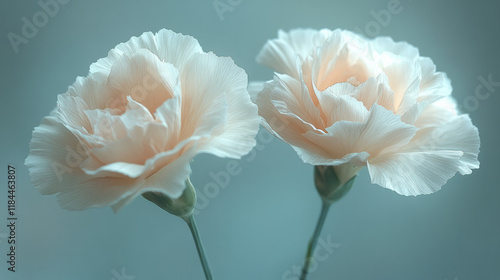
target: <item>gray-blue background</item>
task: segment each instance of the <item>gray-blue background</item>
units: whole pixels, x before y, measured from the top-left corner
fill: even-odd
[[[164,279],[203,279],[203,274],[188,227],[178,218],[167,214],[143,199],[137,199],[116,215],[108,208],[71,212],[61,209],[53,196],[41,196],[30,184],[24,163],[32,130],[55,105],[57,94],[64,92],[77,76],[85,76],[91,63],[104,56],[115,45],[143,32],[166,28],[194,36],[206,51],[233,58],[238,65],[246,70],[251,80],[269,80],[273,72],[255,63],[255,56],[267,39],[275,37],[277,30],[298,27],[358,29],[370,35],[388,35],[418,46],[422,55],[431,57],[441,71],[449,74],[457,101],[473,100],[480,76],[500,81],[499,1],[421,1],[401,0],[402,12],[392,15],[389,22],[376,23],[373,13],[386,9],[390,0],[342,1],[322,0],[308,1],[244,1],[219,17],[211,1],[190,1],[73,0],[59,7],[59,12],[15,53],[7,38],[8,31],[21,35],[22,17],[30,19],[41,9],[36,1],[2,0],[0,5],[1,107],[0,235],[6,233],[6,167],[8,163],[16,165],[18,172],[18,273],[6,271],[6,239],[0,239],[0,279],[47,280],[116,279],[123,271],[137,280]],[[457,175],[439,192],[429,196],[405,197],[370,183],[367,171],[363,170],[350,194],[334,206],[325,224],[322,240],[330,236],[337,247],[313,272],[310,279],[372,279],[465,280],[500,279],[500,191],[498,187],[499,157],[499,87],[485,100],[480,100],[475,108],[464,107],[481,133],[481,168],[468,176]],[[312,167],[301,162],[291,148],[261,131],[255,157],[247,156],[240,162],[241,173],[230,178],[229,186],[222,189],[196,217],[216,279],[281,279],[286,271],[301,263],[320,208],[319,200],[312,183]],[[213,180],[209,173],[225,170],[228,160],[203,155],[195,158],[192,181],[199,190]],[[375,29],[363,31],[368,26]]]

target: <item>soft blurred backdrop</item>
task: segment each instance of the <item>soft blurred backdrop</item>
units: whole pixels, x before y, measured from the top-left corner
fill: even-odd
[[[251,80],[271,80],[271,71],[255,63],[255,56],[267,39],[274,38],[278,29],[288,30],[295,27],[342,28],[362,32],[369,37],[384,35],[409,42],[419,48],[422,55],[431,57],[440,71],[446,72],[452,81],[455,97],[479,129],[481,138],[480,169],[467,176],[454,176],[440,192],[428,196],[404,197],[370,183],[366,170],[362,171],[353,189],[344,199],[333,206],[320,239],[334,244],[310,275],[310,279],[364,279],[473,280],[500,279],[500,189],[498,184],[499,152],[500,86],[482,87],[483,96],[475,97],[475,91],[482,78],[500,82],[500,8],[500,1],[422,1],[400,0],[400,13],[382,17],[392,0],[339,1],[333,0],[285,1],[252,0],[174,0],[142,1],[120,0],[59,0],[58,11],[44,19],[38,1],[1,0],[0,9],[0,42],[1,142],[0,231],[0,279],[72,280],[95,279],[109,280],[204,279],[203,274],[189,230],[182,220],[167,213],[142,198],[137,199],[117,214],[106,208],[71,213],[59,207],[54,196],[42,196],[31,186],[27,169],[23,163],[28,153],[32,130],[55,107],[57,94],[64,92],[77,76],[85,76],[91,63],[104,56],[117,44],[142,33],[166,28],[196,37],[205,51],[212,51],[221,56],[231,56],[239,66],[246,70]],[[293,150],[261,129],[257,148],[239,162],[240,174],[230,176],[227,186],[210,176],[225,171],[228,160],[204,155],[194,158],[192,181],[199,191],[211,197],[202,203],[196,218],[216,280],[294,279],[294,273],[302,261],[320,209],[320,202],[312,182],[312,167],[301,162]],[[7,163],[17,166],[18,183],[17,273],[7,271],[6,243]],[[33,16],[38,17],[39,28],[27,42],[19,44],[17,54],[6,35],[10,32],[22,35],[23,17],[33,23]],[[219,189],[204,189],[209,182],[219,184]]]

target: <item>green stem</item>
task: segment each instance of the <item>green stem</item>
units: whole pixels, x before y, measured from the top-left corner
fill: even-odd
[[[203,245],[201,241],[197,227],[193,214],[192,213],[188,216],[183,218],[186,222],[188,225],[191,232],[196,245],[197,250],[204,272],[205,276],[207,280],[213,280],[212,274],[207,259],[206,255],[204,251]]]
[[[309,242],[305,260],[301,275],[300,280],[306,280],[308,273],[309,268],[315,257],[313,256],[315,248],[323,226],[331,204],[323,200],[322,204],[322,208],[320,214],[314,233]]]

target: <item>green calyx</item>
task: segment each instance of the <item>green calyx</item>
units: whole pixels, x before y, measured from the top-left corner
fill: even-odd
[[[189,217],[193,212],[196,201],[196,194],[195,190],[188,177],[188,179],[185,182],[186,187],[184,191],[180,197],[176,199],[173,199],[162,193],[158,192],[147,192],[142,195],[143,197],[152,202],[164,210],[174,215],[184,218]]]
[[[315,166],[314,171],[314,180],[316,188],[321,197],[324,201],[328,203],[332,203],[340,199],[346,195],[352,187],[356,176],[359,169],[355,170],[352,174],[347,174],[348,179],[345,183],[341,179],[341,177],[346,177],[345,174],[337,174],[333,166]]]

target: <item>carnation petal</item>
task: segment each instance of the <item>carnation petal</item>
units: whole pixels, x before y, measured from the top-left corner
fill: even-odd
[[[395,54],[387,52],[383,52],[376,57],[376,58],[383,72],[387,75],[390,87],[394,93],[394,97],[395,107],[397,111],[406,110],[414,104],[416,103],[418,95],[418,88],[420,81],[420,69],[417,63]]]
[[[340,52],[335,54],[331,59],[325,59],[324,56],[331,55],[329,50],[337,48],[336,44],[340,44],[338,42],[333,45],[325,44],[320,50],[320,59],[315,64],[312,74],[312,79],[315,86],[322,91],[331,86],[337,83],[341,83],[353,79],[356,81],[357,85],[367,80],[369,77],[378,75],[381,71],[376,64],[369,60],[365,59],[366,51],[362,46],[358,46],[355,48],[350,45],[345,45]],[[339,42],[347,39],[345,38]],[[354,37],[353,42],[356,40]]]
[[[273,103],[280,113],[285,115],[294,116],[299,119],[312,130],[324,130],[325,126],[324,122],[321,121],[321,110],[316,106],[312,97],[316,97],[316,93],[310,93],[308,88],[305,83],[299,81],[287,75],[276,74],[275,79],[266,86],[265,94],[270,94]],[[276,107],[279,103],[281,106]]]
[[[417,127],[421,128],[431,126],[438,126],[446,123],[458,116],[457,104],[455,99],[451,96],[447,96],[436,101],[423,108],[424,109],[418,116],[414,123]]]
[[[336,122],[341,120],[355,122],[363,122],[368,115],[368,111],[362,102],[353,97],[348,94],[342,93],[345,91],[352,92],[356,90],[353,86],[347,83],[339,83],[341,84],[336,84],[320,95],[320,101],[322,114],[325,118],[325,126],[330,127]],[[346,91],[345,87],[349,88]]]
[[[163,61],[174,65],[178,70],[182,70],[183,66],[187,63],[193,54],[204,52],[196,39],[190,36],[178,33],[165,29],[161,29],[158,33],[146,32],[137,37],[132,37],[129,41],[119,44],[109,52],[107,57],[100,59],[90,66],[90,73],[101,73],[107,75],[111,69],[112,65],[125,54],[132,55],[142,49],[148,50],[158,57]]]
[[[90,73],[99,73],[103,74],[108,75],[111,69],[113,64],[124,54],[133,54],[141,49],[146,49],[156,54],[158,53],[158,50],[155,35],[151,32],[145,32],[138,37],[134,36],[127,42],[118,44],[111,50],[109,52],[107,57],[99,59],[97,62],[93,63],[90,67]]]
[[[251,81],[248,86],[248,90],[250,97],[251,101],[254,103],[256,103],[257,95],[262,91],[264,87],[265,81]]]
[[[163,61],[171,64],[182,73],[184,67],[194,55],[199,53],[203,53],[202,48],[199,43],[194,37],[171,31],[172,30],[163,29],[158,32],[156,36],[157,43],[160,47],[158,53],[158,57]]]
[[[99,177],[108,177],[126,178],[124,177],[132,178],[136,178],[140,177],[144,173],[146,169],[144,165],[132,163],[124,162],[114,162],[107,164],[103,165],[98,161],[93,160],[89,160],[84,161],[80,167],[87,175]],[[119,176],[124,174],[125,176]]]
[[[274,70],[279,73],[290,75],[295,78],[299,77],[296,65],[296,60],[300,59],[304,60],[307,56],[311,54],[315,47],[321,43],[321,39],[315,38],[319,34],[317,30],[309,29],[294,29],[287,33],[280,30],[277,39],[267,41],[263,48],[257,56],[257,62]]]
[[[186,66],[181,76],[183,97],[182,104],[182,115],[183,133],[192,133],[197,125],[203,126],[208,115],[216,116],[217,111],[223,112],[223,103],[227,103],[227,112],[225,118],[219,118],[218,123],[224,122],[224,126],[212,131],[212,137],[210,141],[198,148],[219,156],[235,158],[239,158],[249,152],[255,144],[255,137],[260,121],[257,115],[257,106],[251,102],[247,89],[248,81],[247,76],[244,70],[236,66],[231,58],[216,57],[212,52],[207,54],[196,54]]]
[[[107,75],[100,73],[91,73],[86,77],[78,77],[74,83],[68,88],[67,94],[74,96],[78,96],[84,100],[87,105],[89,109],[105,109],[110,103],[110,93],[107,86]]]
[[[268,131],[280,139],[291,145],[295,148],[300,149],[299,146],[308,151],[312,151],[316,154],[320,154],[326,157],[327,155],[325,151],[304,137],[304,133],[312,129],[322,134],[322,130],[315,129],[315,126],[307,122],[297,115],[293,113],[287,108],[287,104],[279,100],[271,100],[271,96],[268,91],[271,91],[273,87],[273,83],[267,83],[262,93],[258,95],[256,104],[258,104],[259,114],[266,120],[262,124]],[[285,90],[281,88],[280,90]]]
[[[127,128],[120,116],[112,114],[109,110],[88,110],[84,112],[88,119],[91,127],[90,131],[88,131],[92,133],[93,138],[98,138],[104,142],[117,140],[126,136],[127,134]]]
[[[54,194],[62,191],[69,185],[78,184],[87,179],[86,175],[77,167],[87,156],[83,150],[78,139],[53,115],[44,118],[39,126],[34,129],[33,133],[33,137],[30,143],[30,153],[25,162],[29,170],[32,184],[43,194]]]
[[[70,95],[66,93],[58,96],[57,107],[56,114],[62,123],[66,124],[68,126],[73,127],[83,132],[88,132],[91,126],[87,116],[84,112],[89,109],[89,108],[85,101],[81,97],[77,96]]]
[[[130,202],[136,197],[146,192],[153,191],[162,193],[173,199],[175,199],[181,196],[185,188],[185,182],[191,173],[191,168],[189,162],[190,158],[194,156],[194,148],[193,148],[175,161],[159,170],[142,182],[142,186],[135,191],[111,206],[111,207],[115,213]]]
[[[75,211],[79,211],[94,207],[102,207],[114,204],[127,197],[131,193],[132,193],[140,186],[139,182],[129,179],[109,177],[100,177],[87,180],[79,184],[69,185],[57,196],[59,204],[65,209]]]
[[[452,90],[451,82],[445,73],[440,72],[436,72],[436,67],[430,58],[426,57],[422,57],[418,59],[421,69],[421,75],[420,92],[418,98],[419,101],[423,100],[427,100],[434,101],[443,97],[449,96],[451,94]]]
[[[419,56],[419,50],[415,47],[404,41],[400,42],[395,42],[391,37],[381,36],[382,37],[377,37],[371,40],[371,45],[374,50],[379,53],[386,52],[390,52],[403,57],[411,61],[415,61]]]
[[[142,49],[130,56],[124,55],[114,63],[109,74],[108,83],[112,90],[116,91],[115,96],[119,97],[120,95],[124,97],[131,96],[135,101],[140,103],[150,110],[153,114],[159,106],[167,100],[173,97],[179,85],[179,73],[172,64],[162,62],[160,59],[148,50]]]
[[[452,120],[438,126],[421,129],[416,138],[406,147],[403,150],[419,148],[421,149],[434,150],[444,150],[459,151],[463,152],[463,156],[460,159],[460,165],[458,171],[463,175],[472,173],[472,169],[479,169],[478,153],[479,155],[480,142],[478,130],[472,123],[470,117],[467,115],[460,115]]]
[[[368,168],[371,178],[371,182],[392,190],[402,195],[411,196],[425,194],[429,194],[438,191],[445,182],[454,175],[459,167],[459,160],[463,153],[459,151],[451,151],[443,150],[441,151],[421,151],[410,153],[398,153],[390,155],[378,157],[373,160],[368,160]]]
[[[140,192],[141,193],[148,191],[158,191],[163,193],[174,199],[180,197],[185,188],[185,182],[191,173],[190,161],[197,152],[197,147],[193,146],[188,150],[183,152],[181,156],[174,161],[159,170],[145,180]]]
[[[364,106],[369,110],[374,103],[378,104],[390,111],[395,111],[394,97],[394,93],[390,87],[387,77],[383,72],[376,77],[371,77],[363,83],[357,87],[353,96],[354,97],[362,102],[363,102]]]
[[[182,96],[180,94],[164,102],[161,106],[156,109],[155,118],[161,121],[163,125],[167,127],[167,131],[165,134],[166,141],[165,145],[165,149],[173,149],[177,143],[180,141],[181,127],[182,129],[181,116]]]
[[[369,115],[364,122],[339,121],[327,128],[327,134],[319,134],[311,132],[306,132],[305,137],[328,152],[330,159],[342,159],[346,154],[366,152],[374,157],[382,153],[388,152],[392,150],[396,150],[405,145],[412,139],[416,132],[416,127],[401,122],[400,117],[387,110],[379,105],[376,104],[372,106]]]
[[[406,146],[392,154],[388,154],[368,161],[369,171],[372,178],[372,182],[393,190],[404,195],[415,195],[432,193],[438,190],[458,171],[463,175],[472,173],[472,169],[479,168],[478,156],[480,143],[477,129],[472,124],[468,115],[463,115],[441,126],[421,128],[413,140]]]

